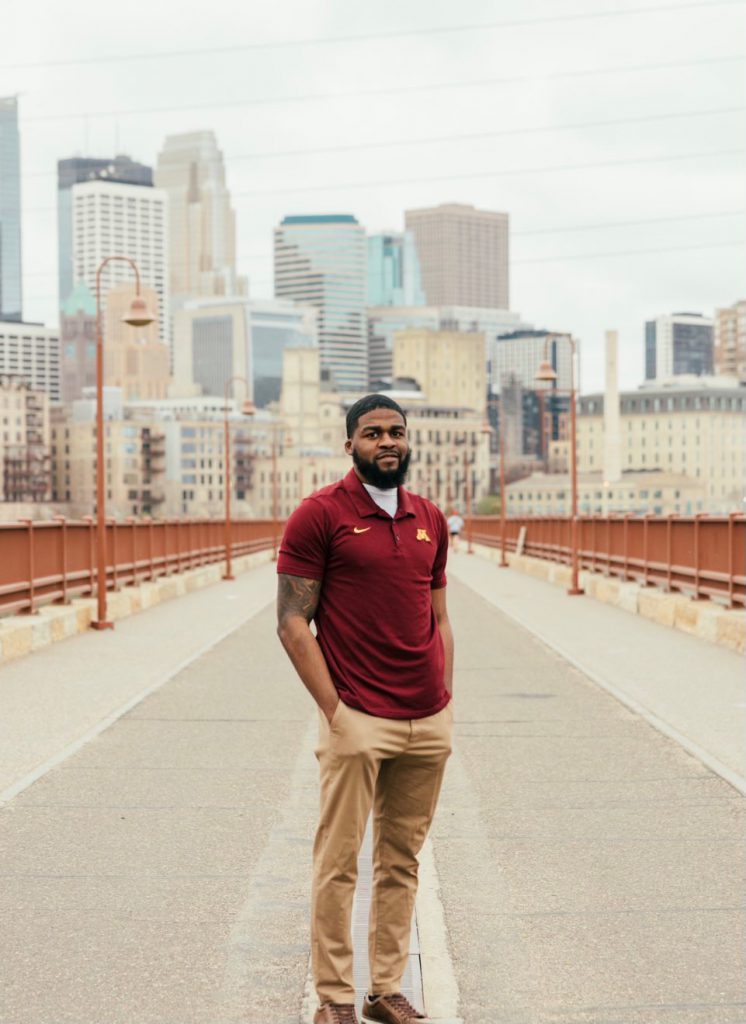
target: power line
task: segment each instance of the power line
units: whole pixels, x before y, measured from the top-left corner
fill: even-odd
[[[684,160],[741,155],[746,153],[746,146],[733,149],[700,153],[677,154],[672,156],[640,157],[630,159],[603,161],[586,163],[549,165],[457,174],[404,178],[371,180],[359,182],[347,182],[297,188],[267,189],[238,192],[233,193],[233,198],[249,198],[274,195],[297,194],[376,187],[406,184],[416,184],[504,177],[520,174],[549,173],[564,171],[586,169],[598,169],[619,166],[672,162]]]
[[[75,57],[50,61],[30,62],[0,65],[0,70],[17,70],[119,63],[137,60],[147,60],[214,55],[310,46],[346,44],[414,37],[421,38],[453,34],[537,26],[541,25],[644,15],[702,8],[706,9],[727,6],[741,6],[746,0],[689,0],[689,2],[633,8],[613,8],[605,10],[553,15],[536,18],[525,18],[428,28],[405,29],[366,33],[246,43],[223,46],[197,48],[88,57]]]
[[[551,125],[505,129],[487,132],[447,135],[435,137],[402,139],[374,142],[365,142],[342,146],[250,153],[225,157],[227,163],[277,158],[349,152],[371,149],[387,149],[402,146],[414,146],[449,142],[472,141],[506,136],[560,132],[599,127],[623,125],[688,118],[693,118],[746,112],[746,106],[739,106],[704,110],[693,110],[615,119],[607,119]],[[54,172],[24,173],[24,179],[56,176]]]
[[[746,146],[735,149],[700,153],[679,154],[670,156],[640,157],[623,160],[617,160],[572,164],[549,165],[436,176],[392,179],[383,179],[293,188],[254,190],[231,193],[231,199],[278,195],[312,193],[326,191],[344,190],[406,184],[415,184],[503,177],[521,174],[554,173],[555,172],[672,162],[694,159],[740,155],[746,152]],[[21,210],[23,216],[33,213],[53,213],[58,208],[51,206],[43,207],[26,207]]]
[[[641,226],[653,224],[728,217],[746,216],[746,210],[739,210],[708,213],[690,214],[634,220],[605,222],[591,224],[527,230],[515,232],[511,231],[511,238],[517,237],[578,232],[619,227]]]
[[[240,155],[227,158],[230,162],[295,156],[316,155],[374,149],[386,149],[399,146],[408,146],[449,142],[472,141],[506,136],[558,132],[598,127],[651,122],[655,121],[746,112],[746,106],[733,107],[696,111],[685,111],[625,118],[597,120],[556,125],[502,129],[494,131],[440,136],[435,137],[395,140],[318,148],[278,151]]]
[[[503,76],[490,78],[359,90],[296,94],[205,103],[188,103],[183,105],[59,113],[24,116],[23,124],[52,121],[166,114],[185,112],[214,111],[288,103],[302,103],[395,95],[400,96],[418,93],[459,89],[480,88],[498,85],[541,80],[547,81],[684,68],[746,61],[746,54],[729,55],[658,63],[559,71],[539,75],[533,74]]]
[[[731,247],[737,246],[746,249],[746,239],[713,243],[692,244],[683,246],[637,249],[619,251],[586,253],[552,257],[533,258],[509,261],[511,266],[518,265],[542,263],[563,262],[573,260],[607,258],[622,256],[651,254]]]
[[[523,231],[511,231],[511,239],[532,237],[536,234],[563,234],[578,231],[589,231],[602,230],[609,227],[637,227],[649,224],[663,224],[694,220],[709,220],[719,217],[746,217],[746,210],[719,210],[713,213],[689,213],[679,214],[669,217],[648,217],[638,220],[613,220],[601,221],[595,224],[575,224],[558,227],[538,227]],[[272,256],[272,248],[249,250],[236,253],[236,264],[251,259],[265,259]],[[25,278],[56,278],[58,270],[32,270],[24,273]],[[169,260],[169,268],[186,266],[186,262],[176,262]],[[520,263],[533,261],[515,260]]]

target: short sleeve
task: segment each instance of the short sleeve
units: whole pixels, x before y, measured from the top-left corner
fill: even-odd
[[[435,558],[432,571],[431,589],[440,589],[446,586],[447,582],[445,570],[446,566],[448,551],[448,531],[447,522],[442,512],[436,509],[438,528],[438,541]]]
[[[328,537],[325,521],[326,517],[322,505],[316,500],[306,498],[292,514],[286,524],[279,550],[277,565],[277,573],[322,581],[324,575],[327,555]]]

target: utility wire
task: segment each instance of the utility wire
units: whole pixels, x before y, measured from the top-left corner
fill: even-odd
[[[407,147],[448,142],[473,141],[515,135],[552,133],[591,128],[653,122],[657,121],[746,113],[746,106],[737,106],[704,110],[693,110],[615,119],[608,119],[553,125],[504,129],[486,132],[447,135],[435,137],[400,139],[376,142],[365,142],[349,145],[240,154],[224,157],[227,164],[238,162],[311,155],[318,155],[374,149],[386,149],[403,146]],[[40,172],[24,173],[24,179],[48,177],[56,177],[55,172]]]
[[[690,214],[622,221],[602,222],[580,225],[534,229],[510,232],[510,238],[571,233],[612,228],[622,228],[667,223],[728,217],[746,217],[746,209],[742,210],[721,211],[708,213]],[[263,249],[240,251],[236,254],[236,262],[240,263],[253,259],[265,259],[273,254],[270,246]],[[53,277],[58,275],[57,270],[24,272],[24,277]],[[172,260],[168,262],[170,268],[187,266],[185,261],[176,262]]]
[[[684,68],[746,61],[746,54],[733,54],[687,60],[609,67],[559,71],[542,74],[513,75],[470,80],[344,91],[294,94],[216,102],[194,103],[161,107],[147,107],[98,111],[84,111],[24,116],[23,125],[41,122],[179,113],[184,112],[215,111],[276,104],[313,102],[384,96],[400,96],[425,92],[486,87],[519,82],[548,81]]]
[[[415,184],[493,178],[524,174],[547,173],[585,169],[594,169],[671,162],[684,160],[741,155],[746,153],[746,146],[728,150],[626,159],[573,164],[560,164],[445,175],[373,180],[358,182],[347,182],[297,188],[265,189],[232,193],[234,199],[276,195],[313,193],[325,191],[345,190],[407,184]]]
[[[0,65],[0,70],[17,70],[119,63],[137,60],[147,60],[216,55],[288,48],[348,44],[396,39],[433,37],[461,33],[489,31],[542,25],[645,15],[695,9],[705,9],[732,6],[742,6],[746,0],[689,0],[689,2],[661,5],[621,8],[544,16],[537,18],[524,18],[427,28],[402,29],[356,34],[256,42],[221,46],[123,54],[112,54],[93,57],[73,57],[49,61],[27,62]]]
[[[738,240],[711,243],[691,244],[682,246],[636,249],[617,251],[585,253],[551,257],[530,258],[510,261],[511,266],[518,265],[559,262],[636,255],[650,254],[731,247],[743,247],[746,251],[746,237]]]
[[[745,146],[736,149],[698,153],[679,154],[670,156],[640,157],[623,160],[614,160],[586,163],[550,165],[435,176],[392,179],[383,179],[303,187],[231,192],[232,199],[291,194],[316,193],[316,192],[378,187],[403,184],[415,184],[503,177],[521,174],[532,174],[638,165],[717,157],[726,157],[746,153]],[[25,207],[22,211],[23,216],[34,213],[54,213],[57,208],[53,206]]]

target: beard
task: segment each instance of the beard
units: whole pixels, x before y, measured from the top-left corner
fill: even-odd
[[[411,457],[411,449],[406,454],[392,469],[383,469],[376,460],[363,459],[353,447],[352,456],[354,464],[368,484],[383,489],[390,489],[400,486],[406,478]]]

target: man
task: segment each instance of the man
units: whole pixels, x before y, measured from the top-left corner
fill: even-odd
[[[455,508],[453,508],[447,522],[451,544],[451,550],[458,551],[458,541],[460,532],[464,525],[464,520]]]
[[[453,640],[445,600],[448,533],[444,516],[432,503],[403,489],[410,457],[405,413],[392,399],[372,394],[356,402],[348,412],[346,449],[354,464],[346,478],[307,497],[288,520],[278,559],[278,634],[302,681],[318,705],[321,814],[315,841],[312,895],[312,972],[320,1004],[314,1024],[357,1024],[352,967],[351,910],[357,874],[357,860],[369,814],[373,810],[373,883],[369,929],[370,988],[363,1005],[363,1021],[402,1024],[426,1020],[399,991],[408,956],[411,921],[417,885],[417,857],[431,824],[451,743]],[[316,638],[309,628],[314,619]]]

